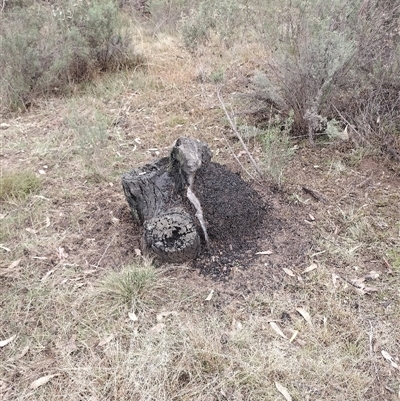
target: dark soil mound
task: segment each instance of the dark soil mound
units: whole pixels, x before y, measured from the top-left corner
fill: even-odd
[[[261,228],[265,227],[271,207],[266,204],[258,193],[236,173],[232,172],[224,166],[214,163],[210,163],[206,166],[201,168],[196,174],[194,190],[202,206],[205,219],[207,223],[207,229],[210,240],[210,245],[208,249],[204,244],[202,253],[195,262],[195,266],[205,274],[210,274],[218,276],[228,275],[234,265],[245,267],[254,255],[261,232]]]

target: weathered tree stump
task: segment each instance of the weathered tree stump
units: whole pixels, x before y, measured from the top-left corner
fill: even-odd
[[[211,158],[211,152],[205,143],[187,138],[179,138],[174,145],[169,158],[164,158],[140,168],[136,168],[122,176],[122,185],[133,216],[143,227],[143,244],[145,249],[156,256],[163,262],[181,262],[194,259],[199,254],[201,241],[200,232],[208,242],[206,227],[202,213],[200,204],[192,189],[195,173],[202,166],[208,164]],[[189,201],[197,212],[193,213],[192,208],[187,206]]]

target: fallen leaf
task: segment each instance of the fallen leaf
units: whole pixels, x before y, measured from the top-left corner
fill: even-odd
[[[107,344],[114,339],[114,335],[112,334],[110,335],[106,338],[100,341],[98,344],[99,347],[103,346]]]
[[[315,217],[311,214],[309,214],[309,217],[311,221],[315,221]]]
[[[365,285],[364,283],[365,279],[366,278],[362,277],[360,278],[351,280],[351,284],[360,289],[364,289]]]
[[[36,234],[38,231],[28,227],[28,228],[25,229],[26,231],[32,234]]]
[[[302,316],[310,326],[313,326],[310,315],[304,308],[300,307],[301,308],[296,308],[296,309]]]
[[[287,274],[292,277],[295,277],[295,275],[292,270],[291,270],[287,268],[283,268],[283,271]]]
[[[278,323],[276,323],[272,321],[269,322],[269,323],[271,327],[277,334],[286,339],[288,338],[281,330],[277,324]]]
[[[318,268],[318,265],[315,263],[313,263],[305,269],[302,273],[302,274],[310,272]]]
[[[54,273],[54,269],[53,269],[49,271],[43,276],[44,277],[40,280],[43,282],[46,281],[51,274]]]
[[[1,341],[0,342],[0,348],[1,348],[7,345],[13,341],[16,337],[16,335],[14,335],[5,340]]]
[[[137,248],[135,248],[134,251],[136,256],[141,256],[141,250]]]
[[[381,274],[375,271],[371,271],[365,276],[363,277],[366,279],[371,279],[371,280],[379,278],[380,275]]]
[[[29,346],[25,346],[27,347],[24,347],[22,351],[18,354],[17,355],[15,358],[15,360],[18,360],[22,358],[27,354],[29,350]]]
[[[380,290],[376,287],[372,287],[366,286],[362,289],[367,293],[373,292],[377,292]]]
[[[72,335],[68,342],[65,345],[65,350],[67,354],[69,354],[77,350],[78,348],[76,344],[76,338],[78,337],[74,334],[75,335]]]
[[[19,265],[21,261],[21,259],[20,259],[13,261],[8,267],[8,269],[11,269],[9,270],[13,269]]]
[[[171,315],[176,316],[178,313],[176,311],[172,311],[170,312],[162,312],[158,314],[157,314],[156,318],[157,322],[161,322],[164,318],[169,316]]]
[[[274,252],[270,250],[265,251],[257,252],[256,255],[270,255]]]
[[[339,276],[334,273],[332,273],[332,281],[334,286],[336,286],[336,282],[338,278],[340,278]]]
[[[12,273],[20,269],[16,269],[19,265],[21,261],[21,259],[18,259],[10,264],[7,268],[0,269],[0,276],[6,275],[10,273]]]
[[[233,336],[238,332],[242,330],[243,326],[241,322],[236,320],[237,319],[233,319],[231,324],[231,328],[230,335]]]
[[[134,321],[138,321],[138,318],[134,312],[130,312],[129,314],[128,312],[128,315],[131,321],[136,322]]]
[[[68,254],[66,253],[64,248],[63,247],[59,247],[57,250],[57,255],[60,260],[66,259],[68,256]]]
[[[49,375],[41,377],[38,379],[32,382],[30,386],[31,389],[36,389],[41,386],[45,384],[54,377],[59,376],[56,374],[51,374],[53,375]]]
[[[292,335],[289,341],[291,343],[294,341],[299,333],[299,331],[295,330],[294,330]]]
[[[209,294],[205,299],[206,301],[210,301],[212,298],[214,293],[214,289],[212,289]]]
[[[387,352],[384,350],[382,350],[381,353],[384,358],[390,361],[392,360],[392,356]]]
[[[288,391],[283,385],[278,382],[275,382],[275,385],[277,389],[283,396],[287,401],[292,401],[292,398]]]
[[[45,175],[46,173],[46,171],[41,169],[37,171],[40,173],[38,174]]]
[[[394,361],[392,356],[387,352],[383,350],[382,349],[381,353],[384,358],[391,363],[391,366],[396,369],[400,371],[400,366]]]
[[[11,248],[10,250],[7,246],[6,248],[3,244],[0,244],[0,248],[6,251],[7,252],[11,252]]]
[[[9,390],[8,383],[6,381],[0,380],[0,394],[3,393],[4,393]]]
[[[165,327],[165,324],[163,323],[158,323],[149,330],[150,333],[157,334],[161,332]]]

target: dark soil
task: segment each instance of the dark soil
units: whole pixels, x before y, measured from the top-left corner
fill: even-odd
[[[207,229],[210,241],[209,248],[204,242],[202,254],[195,260],[194,265],[204,274],[210,274],[215,277],[227,277],[234,266],[246,267],[252,260],[257,249],[257,244],[265,230],[272,221],[268,218],[271,213],[271,207],[249,184],[242,180],[239,174],[232,172],[224,166],[215,163],[211,163],[197,171],[195,183],[195,192],[200,201],[207,224]]]

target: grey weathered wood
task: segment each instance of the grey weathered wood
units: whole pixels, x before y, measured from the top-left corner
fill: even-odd
[[[122,183],[125,195],[131,209],[133,217],[143,226],[143,244],[146,250],[157,256],[163,262],[179,262],[194,259],[200,251],[200,238],[197,219],[199,220],[206,239],[207,239],[202,213],[194,213],[186,201],[188,192],[192,195],[188,200],[192,202],[193,193],[190,188],[193,182],[196,171],[203,165],[209,163],[211,156],[211,152],[205,143],[187,138],[179,138],[174,145],[169,158],[165,158],[139,168],[136,168],[122,176]]]

